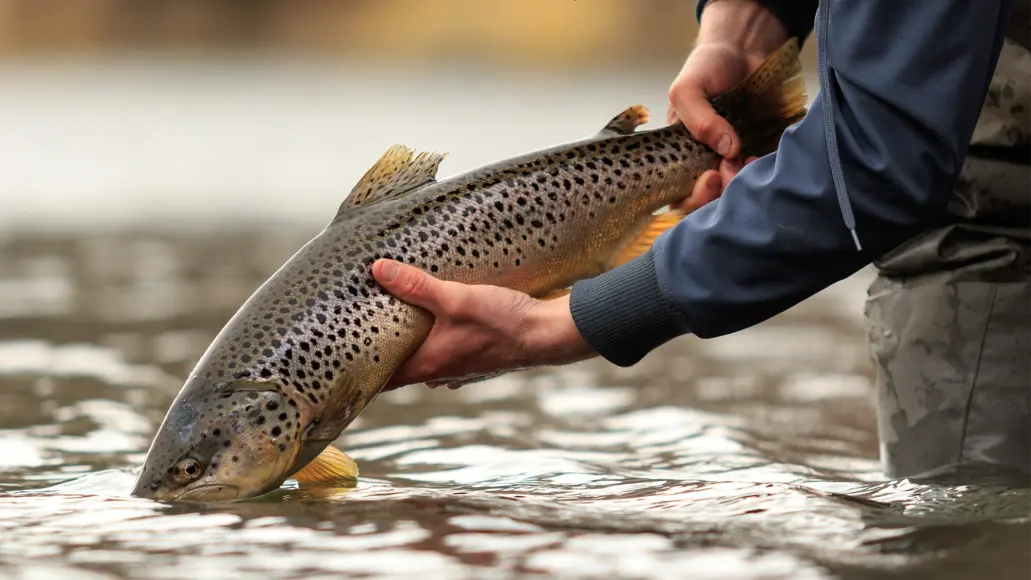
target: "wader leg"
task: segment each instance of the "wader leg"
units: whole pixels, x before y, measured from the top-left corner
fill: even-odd
[[[905,282],[880,275],[870,287],[866,310],[870,346],[877,373],[878,418],[881,462],[889,477],[914,477],[963,472],[1031,472],[1031,285],[1027,280],[1001,282],[956,279],[947,273],[920,276],[917,281]]]

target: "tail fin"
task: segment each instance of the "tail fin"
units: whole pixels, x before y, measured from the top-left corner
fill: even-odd
[[[759,68],[733,88],[711,101],[717,112],[731,123],[741,140],[741,152],[743,160],[753,156],[761,156],[776,150],[780,137],[787,128],[805,117],[807,99],[805,83],[801,75],[802,70],[797,39],[792,38],[768,56]]]

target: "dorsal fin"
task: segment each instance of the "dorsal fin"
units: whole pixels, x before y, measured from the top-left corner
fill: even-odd
[[[628,135],[633,133],[638,126],[648,123],[650,119],[650,113],[647,107],[640,105],[634,105],[626,109],[616,116],[611,119],[602,130],[600,134],[612,133],[620,135]]]
[[[341,205],[338,214],[352,207],[398,196],[435,181],[438,168],[446,154],[431,152],[422,152],[418,153],[403,145],[392,145],[381,157],[361,178]]]

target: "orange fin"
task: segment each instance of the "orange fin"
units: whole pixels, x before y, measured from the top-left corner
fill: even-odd
[[[571,287],[551,291],[538,297],[539,300],[552,300],[560,298],[567,295],[571,293]]]
[[[325,483],[356,480],[358,476],[358,468],[356,462],[344,452],[330,445],[323,452],[291,477],[301,484],[310,483]]]
[[[611,119],[602,130],[602,134],[610,132],[620,135],[629,135],[635,132],[636,128],[641,125],[646,124],[650,119],[650,113],[647,107],[640,105],[634,105],[629,107]]]
[[[649,250],[657,237],[667,230],[677,225],[686,214],[678,210],[672,209],[654,217],[636,237],[628,244],[623,249],[612,264],[613,268],[628,262]]]

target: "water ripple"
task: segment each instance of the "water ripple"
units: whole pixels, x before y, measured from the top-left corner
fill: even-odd
[[[529,371],[452,392],[413,387],[386,394],[376,401],[336,443],[359,460],[362,476],[354,487],[297,487],[295,483],[255,500],[225,504],[160,503],[128,496],[147,446],[186,373],[234,308],[297,242],[294,237],[269,238],[241,230],[200,242],[187,236],[125,234],[132,244],[113,236],[23,238],[0,246],[0,263],[21,264],[6,280],[63,278],[60,292],[9,302],[0,334],[0,576],[15,578],[142,578],[248,577],[592,578],[807,578],[860,577],[884,573],[945,578],[973,569],[996,578],[1026,570],[1026,541],[1031,540],[1031,494],[1025,485],[951,485],[883,480],[877,461],[870,374],[858,321],[837,298],[818,297],[756,329],[709,342],[686,338],[666,345],[633,369],[618,369],[595,361],[549,372]],[[214,253],[238,268],[220,271],[209,266]],[[11,282],[4,291],[18,295],[31,286]],[[134,285],[135,302],[124,302],[126,283]]]

